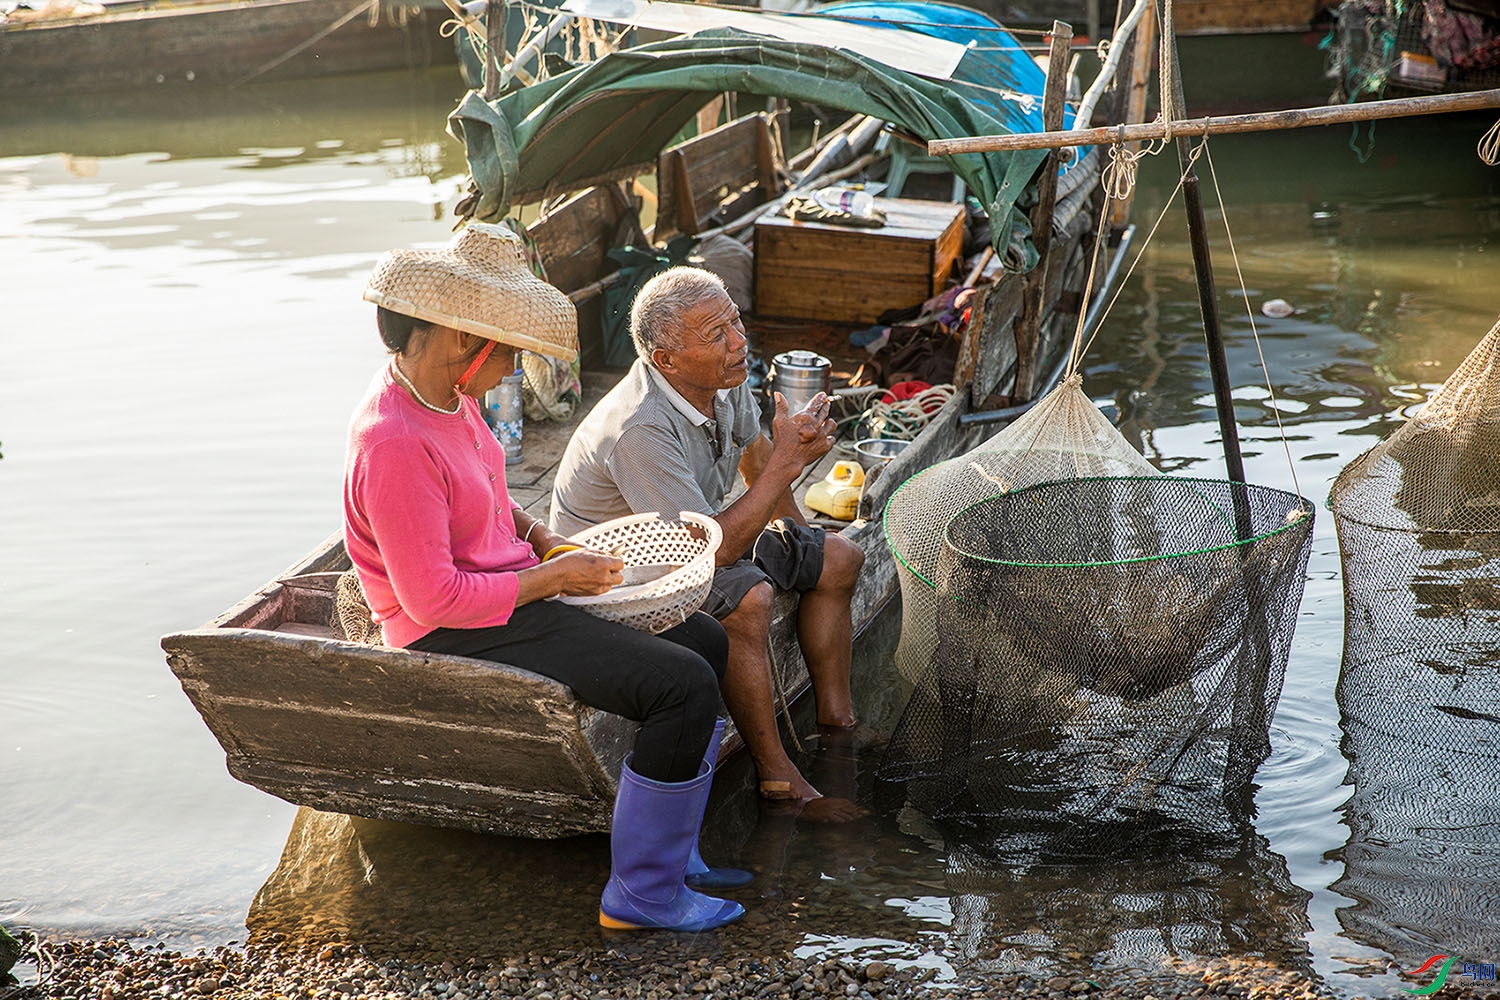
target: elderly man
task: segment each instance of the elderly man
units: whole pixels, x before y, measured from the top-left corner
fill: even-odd
[[[649,280],[633,303],[630,326],[638,357],[627,374],[578,427],[561,461],[552,496],[551,528],[565,535],[630,513],[694,511],[715,517],[724,532],[712,589],[702,608],[721,621],[730,639],[729,665],[721,688],[727,706],[752,755],[763,797],[806,801],[820,795],[788,758],[777,725],[767,644],[775,587],[799,591],[798,638],[810,671],[820,729],[832,735],[856,726],[849,683],[852,631],[850,604],[864,553],[846,538],[809,526],[791,494],[791,485],[832,447],[835,435],[827,398],[820,395],[803,412],[791,414],[778,393],[770,438],[760,431],[759,407],[747,383],[748,343],[738,311],[718,277],[702,269],[677,266]],[[725,507],[736,470],[743,476],[747,491]]]

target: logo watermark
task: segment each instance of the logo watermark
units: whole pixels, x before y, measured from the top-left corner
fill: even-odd
[[[1452,967],[1460,961],[1456,958],[1445,955],[1433,955],[1420,967],[1407,975],[1420,976],[1438,965],[1438,970],[1432,982],[1425,986],[1403,989],[1405,993],[1420,996],[1427,996],[1438,992],[1446,983]],[[1495,962],[1483,963],[1466,961],[1461,963],[1459,976],[1468,976],[1475,982],[1487,981],[1496,982],[1496,966]]]

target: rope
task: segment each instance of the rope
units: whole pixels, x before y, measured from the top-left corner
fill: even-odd
[[[322,30],[235,82],[234,86],[241,86],[279,66],[329,35],[362,13],[369,13],[372,18],[379,17],[380,0],[368,0],[368,2],[360,4],[335,20]]]
[[[439,36],[445,39],[452,38],[460,30],[467,29],[467,37],[470,47],[483,65],[485,60],[485,51],[487,47],[486,30],[482,19],[472,14],[455,0],[446,0],[453,16],[443,21],[439,26]]]
[[[1500,163],[1500,118],[1496,122],[1479,141],[1477,148],[1478,157],[1489,166],[1495,166]]]
[[[1271,402],[1271,407],[1288,463],[1295,494],[1302,496],[1294,462],[1291,452],[1263,350],[1237,252],[1230,228],[1228,214],[1225,208],[1211,154],[1206,154],[1207,163],[1224,223],[1226,237],[1234,264],[1242,298],[1244,302],[1265,383]],[[1206,135],[1199,147],[1207,151],[1208,142]]]
[[[1139,161],[1145,156],[1160,153],[1166,148],[1167,142],[1165,138],[1142,144],[1135,150],[1129,149],[1122,139],[1124,127],[1123,123],[1117,126],[1117,140],[1110,148],[1110,159],[1101,176],[1101,183],[1107,197],[1121,201],[1129,198],[1136,184]]]
[[[914,439],[936,414],[945,406],[956,390],[954,385],[945,383],[932,386],[907,399],[887,403],[877,399],[862,415],[874,433],[883,438],[908,440]]]
[[[1134,166],[1140,151],[1133,157],[1123,149],[1123,145],[1117,141],[1111,148],[1111,162],[1100,177],[1106,193],[1102,204],[1086,283],[1082,298],[1085,308],[1079,309],[1063,383],[1081,384],[1081,375],[1077,372],[1086,345],[1082,341],[1087,310],[1086,306],[1091,300],[1108,217],[1117,191],[1123,188],[1126,193],[1119,198],[1127,197],[1135,182]]]
[[[1164,129],[1163,142],[1172,139],[1172,122],[1180,114],[1176,102],[1176,78],[1175,39],[1173,23],[1173,0],[1164,0],[1164,7],[1161,17],[1161,32],[1158,46],[1160,93],[1159,103]]]
[[[1147,248],[1171,208],[1186,179],[1188,170],[1203,152],[1203,143],[1192,148],[1188,165],[1181,171],[1177,185],[1172,194],[1164,202],[1162,209],[1142,243],[1141,248],[1118,283],[1114,294],[1103,311],[1092,335],[1087,342],[1080,346],[1078,342],[1081,337],[1086,310],[1081,312],[1075,332],[1073,352],[1066,373],[1071,374],[1077,371],[1082,357],[1093,344],[1103,327],[1103,319],[1109,315],[1118,299],[1128,285],[1130,277],[1144,256]],[[1091,293],[1098,256],[1096,243],[1096,255],[1091,267],[1085,299]],[[1104,210],[1108,211],[1108,201]],[[1105,217],[1101,212],[1101,220]]]
[[[803,752],[804,748],[797,733],[793,720],[789,701],[776,662],[774,648],[768,633],[766,644],[766,655],[775,695],[780,704],[781,711],[789,735],[794,748],[799,753]]]

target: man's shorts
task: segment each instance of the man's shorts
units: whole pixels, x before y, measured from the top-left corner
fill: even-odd
[[[824,528],[799,524],[787,516],[769,524],[758,537],[751,551],[738,561],[716,570],[709,593],[700,609],[720,620],[732,613],[750,590],[763,581],[769,581],[778,589],[805,592],[815,587],[823,569],[825,532]]]

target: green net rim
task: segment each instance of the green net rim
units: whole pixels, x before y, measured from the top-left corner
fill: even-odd
[[[1145,476],[1115,476],[1046,481],[1009,492],[999,491],[975,501],[956,512],[949,522],[977,506],[1003,496],[1015,497],[1046,488],[1072,483],[1095,482],[1134,482],[1208,484],[1219,486],[1241,487],[1258,492],[1276,494],[1293,501],[1303,515],[1269,531],[1220,545],[1197,549],[1099,562],[1037,562],[997,559],[965,553],[968,557],[994,565],[1032,569],[1092,568],[1146,563],[1208,554],[1238,548],[1276,536],[1311,521],[1316,511],[1315,505],[1300,495],[1275,488],[1227,480],[1201,477]],[[936,584],[909,562],[896,548],[890,536],[888,516],[890,503],[896,498],[894,493],[887,503],[883,528],[889,548],[897,561],[930,588],[936,590]],[[1233,518],[1210,501],[1232,528]],[[897,491],[898,495],[913,480],[909,480]]]

